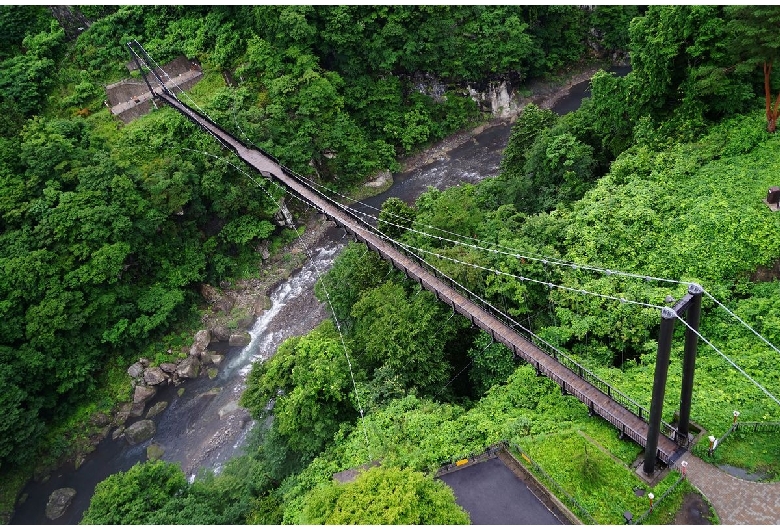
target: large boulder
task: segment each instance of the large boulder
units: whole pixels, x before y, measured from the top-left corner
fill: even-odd
[[[134,391],[133,404],[144,404],[156,394],[156,389],[153,387],[141,385],[137,385]]]
[[[223,325],[215,325],[211,330],[211,335],[212,341],[219,342],[227,342],[230,337],[230,331],[227,326]]]
[[[231,335],[229,339],[229,346],[245,346],[251,342],[251,336],[247,331],[242,333],[236,333]]]
[[[112,418],[107,414],[103,412],[96,412],[90,417],[90,421],[94,426],[99,427],[103,427],[108,425],[112,422]]]
[[[233,308],[235,304],[235,299],[231,294],[224,293],[216,302],[212,304],[214,310],[223,312],[226,315],[230,313]]]
[[[194,378],[198,376],[200,368],[200,360],[196,357],[188,357],[179,364],[177,368],[176,375],[181,378]]]
[[[206,349],[208,345],[211,341],[211,335],[209,330],[205,329],[197,332],[194,338],[194,342],[190,349],[189,356],[200,356]]]
[[[253,305],[253,313],[254,317],[259,317],[264,314],[265,311],[271,308],[272,304],[270,299],[267,295],[263,295],[258,297],[255,301]]]
[[[126,403],[121,405],[114,417],[114,425],[118,426],[122,426],[129,418],[132,407],[132,403]]]
[[[156,431],[156,427],[153,421],[148,419],[144,419],[134,423],[125,429],[124,434],[127,441],[132,445],[142,442],[154,436]]]
[[[151,443],[147,448],[147,459],[150,461],[156,461],[161,459],[165,452],[165,448],[161,445],[156,443]]]
[[[54,491],[50,496],[45,509],[46,517],[51,520],[54,520],[62,516],[70,505],[74,496],[77,494],[76,490],[72,488],[62,488]]]
[[[150,408],[146,415],[146,419],[150,419],[161,413],[168,406],[168,402],[164,401],[160,401],[151,407]]]
[[[111,436],[112,440],[116,440],[118,439],[124,434],[125,428],[124,426],[119,426],[113,431]]]
[[[136,385],[135,389],[133,392],[133,404],[136,405],[145,403],[154,397],[158,390],[152,386]]]
[[[146,406],[144,402],[140,403],[133,403],[129,411],[129,417],[132,418],[141,417],[143,414]]]
[[[136,362],[128,368],[127,372],[130,377],[134,379],[141,377],[144,371],[144,367],[140,362]]]
[[[177,366],[175,363],[161,363],[160,365],[160,369],[164,372],[168,374],[173,374],[176,372]]]
[[[213,286],[206,284],[202,284],[200,287],[201,294],[208,304],[213,304],[217,302],[221,296],[218,289]]]
[[[204,366],[208,365],[212,363],[212,353],[208,351],[206,351],[201,354],[200,361],[201,359],[201,364]]]
[[[158,385],[168,380],[167,374],[163,371],[161,367],[154,367],[146,369],[144,376],[144,380],[147,385],[153,386]]]

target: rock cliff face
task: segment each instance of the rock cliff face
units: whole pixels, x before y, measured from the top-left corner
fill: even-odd
[[[53,17],[57,20],[64,31],[67,39],[70,41],[75,39],[91,25],[91,21],[78,10],[76,6],[58,5],[50,5],[48,7]]]
[[[449,86],[442,81],[428,74],[417,74],[411,79],[416,90],[423,94],[428,95],[436,101],[441,101],[446,98],[446,92],[451,89],[467,94],[475,101],[482,112],[488,112],[495,118],[503,119],[515,115],[522,106],[518,95],[511,80],[495,80],[480,86],[467,85],[466,88]]]
[[[469,94],[474,101],[479,105],[480,109],[486,112],[490,112],[494,118],[508,118],[516,114],[523,105],[520,105],[518,96],[508,81],[501,81],[499,82],[490,83],[486,89],[481,91],[471,87],[468,88]]]

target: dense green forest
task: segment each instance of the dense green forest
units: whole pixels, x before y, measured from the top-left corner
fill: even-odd
[[[578,111],[562,117],[530,105],[514,125],[499,175],[478,184],[427,192],[412,206],[388,200],[378,227],[426,256],[438,267],[644,405],[649,404],[659,313],[619,299],[662,305],[666,296],[681,297],[685,288],[555,265],[554,260],[701,284],[708,290],[702,332],[760,385],[760,389],[711,349],[699,357],[692,418],[712,432],[725,432],[736,408],[750,421],[777,420],[778,371],[769,349],[714,301],[731,308],[771,342],[777,343],[778,285],[771,271],[780,254],[777,219],[761,201],[778,174],[778,80],[771,67],[780,46],[777,7],[607,6],[589,10],[572,6],[434,6],[82,7],[88,28],[70,36],[46,9],[33,6],[1,7],[0,102],[8,121],[0,136],[0,289],[0,353],[0,472],[24,468],[41,455],[54,459],[68,452],[63,426],[79,411],[110,407],[118,396],[105,392],[140,351],[197,315],[197,285],[235,278],[257,263],[256,244],[266,239],[275,247],[295,236],[273,222],[281,190],[253,182],[222,158],[192,155],[217,148],[184,119],[165,108],[123,127],[105,110],[103,85],[127,77],[125,42],[137,38],[160,63],[182,54],[200,61],[206,74],[190,95],[219,123],[252,139],[294,170],[345,190],[384,169],[395,169],[397,158],[484,118],[464,88],[505,79],[520,84],[590,57],[593,51],[630,51],[632,71],[622,79],[602,71],[592,80],[592,96]],[[85,523],[190,523],[455,523],[468,521],[429,471],[504,439],[518,443],[601,524],[619,524],[623,510],[641,511],[638,500],[614,494],[631,488],[614,459],[630,465],[638,450],[575,400],[512,359],[511,354],[357,244],[347,248],[316,288],[334,315],[310,334],[286,342],[272,359],[253,368],[242,403],[259,419],[275,397],[272,426],[256,431],[245,456],[189,485],[178,466],[151,462],[107,479],[97,490]],[[383,464],[347,487],[331,484],[332,473],[376,460]],[[416,90],[419,75],[433,76],[448,88],[439,98]],[[668,388],[679,388],[681,347],[674,348]],[[523,279],[528,278],[613,297],[597,298]],[[670,420],[678,397],[669,390],[665,410]],[[152,499],[142,511],[134,500],[140,490]],[[379,497],[389,508],[378,514],[370,510]],[[223,70],[236,82],[226,87]]]
[[[0,139],[2,222],[2,325],[0,343],[3,358],[0,436],[0,466],[20,465],[35,457],[36,440],[45,440],[48,455],[63,450],[64,439],[46,439],[47,426],[62,421],[88,399],[98,400],[106,379],[121,377],[125,365],[151,340],[192,315],[198,300],[196,286],[201,282],[220,283],[257,263],[256,243],[268,238],[277,244],[290,236],[271,222],[281,190],[272,186],[261,190],[222,157],[192,156],[193,151],[214,153],[212,141],[175,113],[165,110],[123,127],[104,107],[104,85],[128,77],[126,41],[138,38],[161,64],[181,54],[201,61],[207,75],[192,94],[213,118],[229,127],[235,125],[295,171],[344,187],[396,165],[395,158],[481,118],[474,104],[464,93],[464,83],[549,72],[585,55],[588,12],[567,7],[336,7],[83,6],[82,11],[92,24],[70,37],[46,9],[33,6],[4,6],[0,12],[3,35],[0,103],[7,120]],[[412,89],[416,73],[434,74],[454,90],[438,100]],[[226,87],[221,74],[227,70],[239,86]],[[605,32],[617,31],[610,17],[602,23]]]

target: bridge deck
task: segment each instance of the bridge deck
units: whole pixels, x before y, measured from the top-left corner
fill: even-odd
[[[587,406],[591,412],[600,416],[618,428],[622,435],[629,437],[641,446],[645,448],[649,427],[646,422],[574,372],[560,363],[479,305],[464,296],[443,280],[433,275],[415,261],[356,221],[352,216],[304,184],[290,172],[270,157],[258,150],[248,147],[215,124],[167,94],[156,94],[162,99],[215,137],[263,175],[277,179],[297,195],[315,206],[329,218],[348,231],[426,289],[434,293],[438,298],[512,350],[518,356],[536,368],[537,372],[555,381],[563,391],[576,397]],[[681,452],[678,443],[662,434],[658,441],[658,458],[666,464],[672,464]]]

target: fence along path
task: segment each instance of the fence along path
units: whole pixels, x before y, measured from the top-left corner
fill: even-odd
[[[394,245],[371,231],[338,205],[314,191],[293,173],[281,165],[271,156],[238,140],[209,119],[165,92],[155,91],[155,95],[216,138],[221,143],[232,150],[244,161],[266,177],[275,179],[285,185],[292,193],[321,211],[324,215],[393,265],[449,306],[510,349],[516,355],[535,367],[539,375],[544,375],[557,383],[563,392],[571,394],[588,406],[590,412],[604,418],[618,429],[622,436],[626,436],[645,448],[649,426],[645,421],[590,383],[546,353],[484,308],[467,297],[460,294],[448,278],[440,278]],[[684,452],[676,442],[662,434],[658,441],[657,458],[669,466]]]

